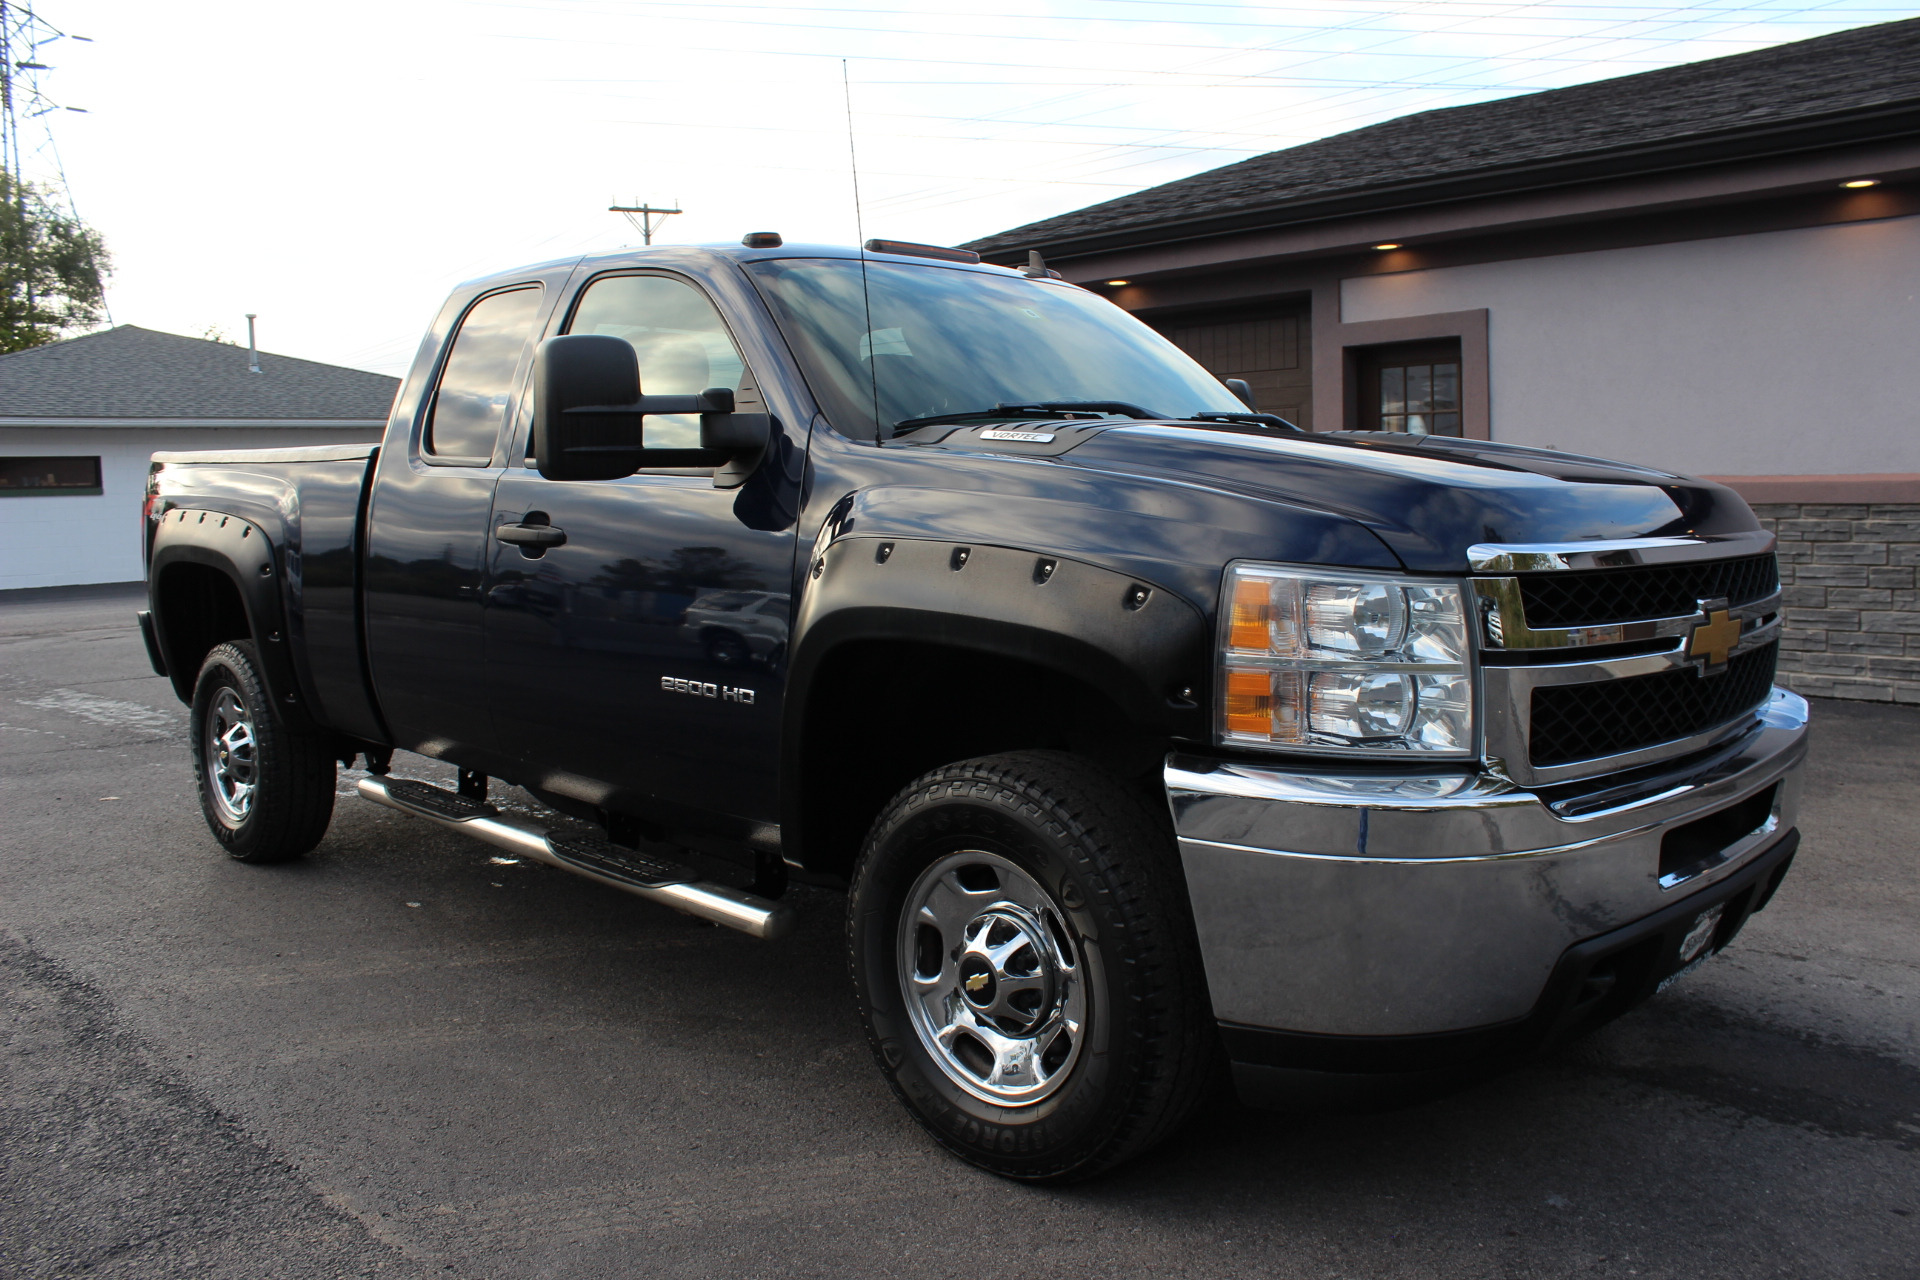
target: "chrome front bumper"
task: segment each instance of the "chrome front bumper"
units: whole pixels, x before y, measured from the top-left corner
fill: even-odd
[[[1668,771],[1642,770],[1589,784],[1530,790],[1490,773],[1363,773],[1170,756],[1164,771],[1216,1017],[1224,1024],[1323,1037],[1408,1037],[1474,1031],[1529,1018],[1568,948],[1650,917],[1735,876],[1792,832],[1796,817],[1807,720],[1805,700],[1776,688],[1745,736]],[[1663,876],[1662,841],[1673,830],[1749,800],[1774,787],[1771,809],[1760,825],[1699,856],[1677,861],[1685,837],[1671,841]]]

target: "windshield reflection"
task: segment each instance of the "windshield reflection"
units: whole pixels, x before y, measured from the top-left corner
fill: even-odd
[[[1200,411],[1245,412],[1245,407],[1216,379],[1170,342],[1103,298],[1066,284],[941,267],[867,262],[864,283],[860,261],[842,259],[777,259],[749,265],[836,427],[852,435],[874,430],[876,415],[888,435],[902,421],[993,410],[995,406],[1077,401],[1125,402],[1164,417],[1183,418]]]

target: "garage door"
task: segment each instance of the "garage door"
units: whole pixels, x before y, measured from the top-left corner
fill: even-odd
[[[1252,386],[1258,407],[1311,430],[1311,363],[1308,307],[1302,303],[1147,321],[1219,378],[1243,378]]]

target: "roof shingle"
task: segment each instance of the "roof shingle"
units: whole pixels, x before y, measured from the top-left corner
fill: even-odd
[[[1728,137],[1920,101],[1920,18],[1866,27],[1736,55],[1488,102],[1423,112],[1277,151],[970,242],[967,247],[990,254],[1271,210],[1282,222],[1286,206],[1399,188],[1423,181],[1507,171],[1697,138]]]
[[[400,380],[386,375],[260,352],[261,374],[249,373],[247,348],[125,325],[105,331],[0,356],[0,418],[21,417],[93,419],[146,418],[285,420],[385,420]]]

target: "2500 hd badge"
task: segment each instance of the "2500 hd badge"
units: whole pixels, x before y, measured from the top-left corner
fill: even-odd
[[[660,687],[663,691],[720,700],[745,705],[753,705],[755,701],[755,690],[671,676],[661,676]]]

